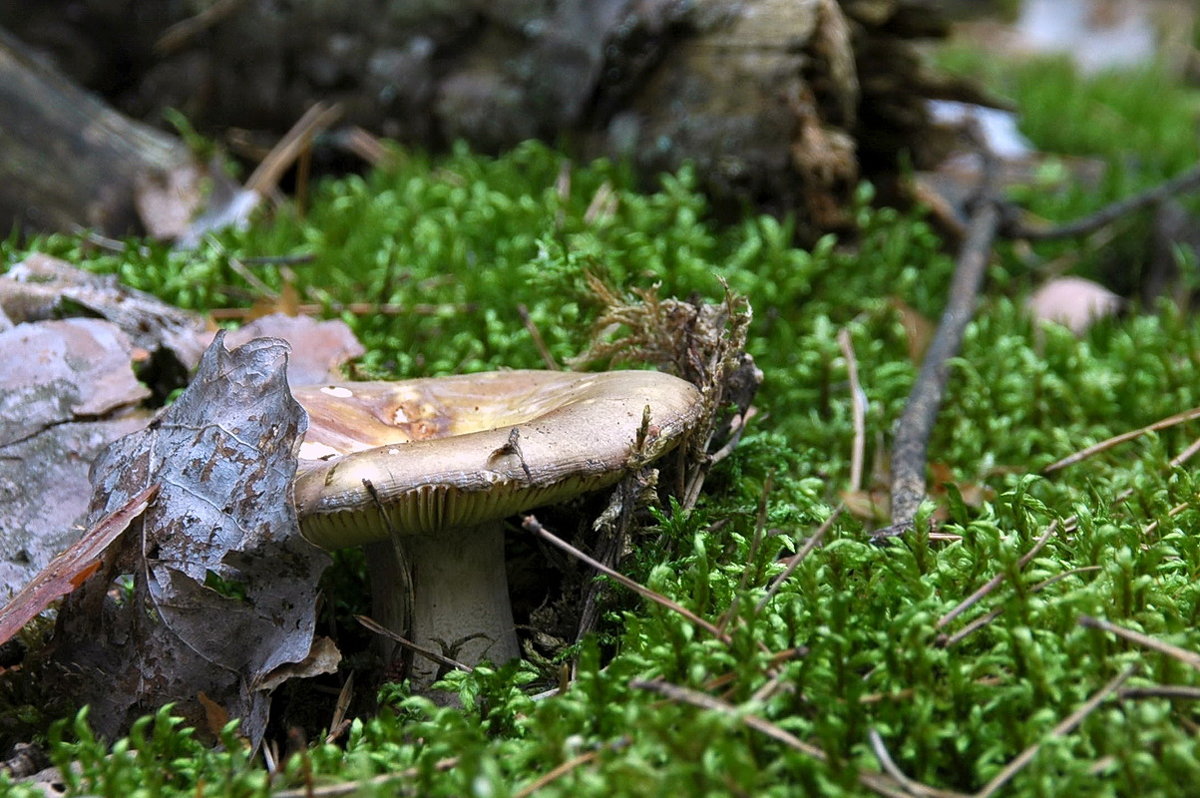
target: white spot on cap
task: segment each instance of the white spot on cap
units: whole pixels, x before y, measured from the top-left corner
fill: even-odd
[[[354,396],[353,392],[345,387],[337,386],[325,386],[320,389],[322,393],[339,398],[349,398]]]
[[[397,407],[393,414],[393,424],[401,424],[406,423],[410,420],[402,407]]]

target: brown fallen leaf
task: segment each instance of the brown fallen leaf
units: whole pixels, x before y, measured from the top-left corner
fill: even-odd
[[[59,555],[0,610],[0,644],[6,642],[30,620],[48,607],[50,603],[76,589],[101,568],[103,557],[110,547],[137,517],[141,515],[158,494],[159,485],[152,484],[106,515],[77,542]]]

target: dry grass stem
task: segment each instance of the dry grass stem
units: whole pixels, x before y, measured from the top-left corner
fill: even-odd
[[[522,520],[522,527],[548,543],[576,558],[641,596],[668,609],[708,632],[726,644],[733,643],[728,635],[715,625],[701,618],[680,604],[644,586],[598,561],[545,529],[533,515],[525,515]]]
[[[387,637],[402,646],[440,665],[468,672],[473,671],[472,667],[416,643],[381,625],[369,617],[361,615],[354,615],[355,619],[367,629],[377,634]]]
[[[561,368],[556,362],[543,337],[531,317],[526,306],[522,303],[517,303],[516,309],[524,327],[529,334],[543,362],[548,370],[560,370]]]
[[[952,635],[939,639],[938,643],[943,647],[953,646],[977,630],[985,626],[1003,613],[1004,607],[997,607],[980,617],[970,622],[959,631]],[[1035,585],[1030,589],[1030,593],[1035,593],[1065,578],[1082,573],[1101,570],[1101,566],[1089,566],[1070,570],[1051,577]]]
[[[1085,615],[1079,617],[1078,622],[1081,626],[1098,629],[1110,633],[1144,648],[1163,654],[1191,667],[1200,670],[1200,654],[1162,641],[1149,636],[1112,623],[1106,620]]]
[[[282,138],[248,178],[244,187],[248,190],[255,191],[261,196],[266,196],[278,185],[279,179],[304,150],[308,148],[316,135],[331,126],[343,113],[340,105],[317,102],[305,112],[302,116]]]
[[[853,493],[861,488],[865,450],[865,395],[860,385],[856,358],[850,334],[846,327],[838,331],[838,342],[846,362],[852,406],[852,421],[854,433],[851,456],[850,482],[848,490]]]
[[[1006,573],[999,573],[987,582],[945,615],[935,625],[935,629],[941,629],[999,586],[1006,577]],[[1059,527],[1059,521],[1055,520],[1050,524],[1028,552],[1017,562],[1017,570],[1023,569],[1040,551]]]
[[[734,705],[700,692],[659,680],[646,680],[636,679],[630,682],[631,687],[657,693],[671,700],[732,717],[744,725],[799,752],[822,762],[828,762],[828,757],[823,749],[803,741],[777,725],[758,716],[746,713]],[[857,775],[860,783],[882,795],[898,798],[910,795],[897,782],[884,774],[859,771]]]
[[[947,791],[920,783],[908,777],[893,761],[880,734],[875,729],[871,729],[868,734],[871,747],[884,771],[899,783],[910,795],[922,798],[966,798],[965,794],[951,791]]]
[[[1194,408],[1160,420],[1142,428],[1124,433],[1092,445],[1045,467],[1043,473],[1048,474],[1084,460],[1094,455],[1108,450],[1120,444],[1137,438],[1149,433],[1165,429],[1200,418],[1200,408]]]
[[[838,504],[831,514],[788,561],[784,569],[771,583],[766,593],[756,605],[755,612],[760,613],[785,582],[813,549],[817,547],[845,509],[845,503]]]
[[[346,715],[354,694],[354,672],[351,671],[339,692],[334,711],[329,727],[330,731],[325,740],[327,744],[333,743],[343,732],[348,723]]]
[[[1052,729],[1047,739],[1064,736],[1072,731],[1105,700],[1116,692],[1122,684],[1137,672],[1137,666],[1133,665],[1128,667],[1108,683],[1075,711]],[[1028,764],[1040,750],[1044,741],[1033,744],[1020,753],[977,793],[972,798],[989,798],[1002,788]]]

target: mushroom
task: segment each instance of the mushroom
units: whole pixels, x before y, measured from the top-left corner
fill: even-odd
[[[335,548],[391,540],[410,570],[412,595],[410,639],[471,666],[486,658],[498,664],[519,656],[504,567],[503,518],[522,510],[548,505],[617,483],[626,472],[673,449],[701,416],[701,393],[689,382],[655,371],[624,371],[589,374],[548,371],[504,371],[395,382],[353,382],[293,389],[294,396],[309,414],[310,423],[302,445],[294,495],[303,536],[320,547]],[[400,588],[375,577],[389,570],[375,562],[372,577],[378,619],[392,628],[404,617],[404,596],[380,596]],[[415,657],[411,676],[416,687],[428,687],[436,678],[436,666]],[[382,556],[376,546],[368,557]]]

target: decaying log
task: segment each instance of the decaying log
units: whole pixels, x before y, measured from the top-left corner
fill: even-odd
[[[6,234],[15,225],[41,230],[69,230],[83,225],[116,234],[138,229],[133,187],[140,181],[167,174],[190,160],[186,147],[176,139],[124,117],[29,53],[29,47],[0,30],[0,229]]]

